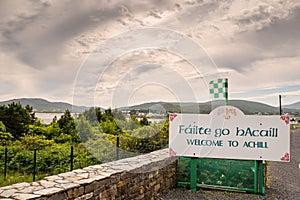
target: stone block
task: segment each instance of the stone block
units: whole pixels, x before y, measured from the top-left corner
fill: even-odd
[[[61,184],[55,186],[58,187],[65,189],[63,190],[71,190],[69,189],[80,187],[80,185],[79,184],[71,183],[65,183]]]
[[[40,190],[34,191],[33,193],[38,195],[42,195],[49,196],[57,193],[63,191],[63,189],[61,188],[51,187],[53,188],[48,188]]]
[[[31,186],[30,185],[29,183],[23,182],[21,183],[14,184],[12,185],[14,188],[21,189],[27,187]]]
[[[8,190],[3,190],[3,191],[0,195],[0,197],[3,197],[8,198],[13,196],[17,191],[16,189],[6,189]]]
[[[64,192],[58,192],[60,193],[56,193],[48,197],[47,196],[47,200],[68,200],[67,194]]]
[[[85,188],[85,193],[89,193],[100,187],[101,183],[97,181],[95,181],[91,183],[86,185]]]
[[[92,198],[93,196],[93,192],[86,194],[80,197],[75,198],[74,200],[88,200]]]
[[[55,183],[55,182],[48,180],[42,180],[37,182],[39,183],[39,184],[45,188],[49,188],[52,187],[58,183]]]
[[[81,186],[77,188],[70,189],[67,191],[67,195],[69,199],[75,198],[83,195],[84,193],[84,188],[85,187]]]
[[[18,193],[29,194],[33,194],[34,191],[41,190],[45,188],[39,185],[37,186],[31,186],[24,188],[20,190],[18,190]]]
[[[161,187],[161,185],[160,184],[156,184],[155,186],[154,184],[154,191],[158,191]]]
[[[52,175],[54,176],[49,176],[44,178],[44,180],[54,181],[61,180],[64,178],[57,175]]]
[[[17,193],[12,196],[14,199],[30,200],[31,200],[35,199],[41,196],[39,195],[31,194],[27,194]]]

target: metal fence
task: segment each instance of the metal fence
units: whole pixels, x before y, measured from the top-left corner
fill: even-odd
[[[0,187],[20,182],[29,182],[38,180],[43,178],[46,176],[62,173],[85,167],[92,165],[108,162],[136,155],[136,154],[119,149],[120,141],[119,137],[116,137],[116,143],[111,143],[109,148],[103,150],[105,145],[101,145],[90,147],[80,144],[75,145],[65,144],[57,145],[40,149],[23,149],[19,146],[12,146],[4,147],[0,146]]]
[[[192,191],[196,191],[197,187],[232,190],[244,191],[253,193],[264,194],[265,192],[265,179],[264,181],[265,166],[262,161],[244,160],[217,159],[209,158],[199,158],[179,157],[178,164],[178,186],[189,187]]]

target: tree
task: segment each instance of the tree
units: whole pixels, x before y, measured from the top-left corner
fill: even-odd
[[[5,126],[7,130],[7,132],[11,133],[14,138],[18,139],[24,135],[28,130],[28,125],[33,124],[36,119],[35,114],[33,111],[32,106],[31,108],[28,104],[24,109],[20,103],[15,103],[13,102],[12,104],[4,105],[0,106],[0,121],[2,121]]]
[[[93,136],[93,132],[92,127],[89,122],[90,121],[88,121],[82,116],[77,120],[76,121],[76,128],[79,134],[80,138],[82,142],[85,142]]]
[[[52,120],[51,124],[57,123],[57,116],[55,115]]]
[[[95,112],[97,117],[98,122],[100,122],[102,119],[102,113],[100,108],[95,108]]]
[[[6,128],[2,121],[0,121],[0,145],[7,145],[13,138],[13,136],[8,132],[6,132]]]
[[[144,126],[150,125],[150,123],[146,117],[142,117],[144,118],[141,120],[140,119],[140,123],[143,127]]]
[[[114,118],[111,108],[107,108],[109,109],[106,109],[102,115],[102,117],[101,121],[114,121]]]
[[[37,149],[41,149],[50,146],[54,144],[54,141],[52,140],[47,140],[45,136],[41,135],[37,135],[35,136],[31,135],[27,135],[23,137],[22,137],[20,141],[21,141],[22,146],[26,148],[24,149],[32,150],[36,148]]]
[[[93,124],[99,122],[99,119],[101,119],[101,113],[100,109],[92,107],[89,109],[84,111],[82,114],[86,120]],[[98,110],[99,112],[100,110],[100,116],[99,114]]]
[[[101,123],[100,121],[100,126],[103,133],[111,134],[114,135],[118,135],[122,133],[122,129],[120,128],[119,127],[116,123],[115,121],[102,121]]]
[[[0,132],[6,132],[6,128],[2,121],[0,121]]]
[[[24,135],[30,135],[34,136],[41,135],[47,136],[47,128],[45,124],[41,124],[39,121],[39,123],[31,124],[33,125],[28,125],[28,132]]]
[[[54,139],[56,142],[56,138],[60,136],[62,133],[62,131],[59,126],[57,122],[54,123],[53,121],[51,124],[47,126],[47,131],[46,135],[47,139]]]
[[[75,122],[73,117],[71,115],[70,111],[67,109],[61,117],[57,122],[60,128],[64,134],[69,135],[71,136],[72,140],[72,142],[80,142],[80,138],[77,131],[76,130]]]
[[[115,108],[112,112],[113,115],[115,119],[122,120],[126,120],[126,119],[122,112],[116,109]]]

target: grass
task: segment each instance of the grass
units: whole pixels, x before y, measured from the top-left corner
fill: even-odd
[[[3,175],[0,179],[0,187],[2,187],[15,184],[18,183],[26,182],[28,183],[33,182],[33,174],[25,174],[17,172],[13,173],[11,173],[7,174],[5,180]],[[41,180],[42,179],[47,176],[49,175],[45,174],[36,174],[35,179],[35,181]]]
[[[295,130],[300,128],[300,125],[298,124],[290,124],[290,128],[291,130]]]
[[[0,187],[2,187],[18,183],[25,182],[33,182],[33,175],[31,174],[22,174],[17,172],[12,174],[7,174],[5,180],[3,175],[0,179]],[[45,176],[45,174],[37,174],[35,178],[36,181],[39,180],[43,179]]]

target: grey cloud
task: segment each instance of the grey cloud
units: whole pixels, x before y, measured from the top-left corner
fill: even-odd
[[[5,41],[1,41],[1,48],[4,50],[14,51],[19,59],[28,65],[39,68],[49,64],[55,64],[61,56],[65,43],[75,36],[87,30],[111,20],[113,20],[120,15],[116,8],[109,9],[89,8],[81,10],[80,2],[73,1],[71,5],[66,4],[62,5],[58,8],[47,7],[41,8],[39,12],[35,12],[25,15],[21,14],[17,16],[12,20],[7,21],[6,24],[2,25],[2,35]],[[91,17],[99,19],[98,21],[93,20]],[[64,9],[68,7],[69,11]]]
[[[162,67],[159,65],[151,64],[147,64],[149,65],[144,65],[137,68],[135,71],[137,74],[138,75],[142,74],[143,73],[147,73],[160,68]]]
[[[15,52],[17,57],[24,63],[36,68],[40,68],[49,65],[56,65],[60,62],[61,56],[64,52],[64,48],[67,42],[71,40],[75,37],[87,31],[103,26],[112,21],[116,21],[121,18],[130,15],[131,12],[135,13],[144,12],[154,6],[158,6],[162,9],[174,4],[172,1],[150,1],[146,2],[126,1],[117,2],[89,1],[78,1],[49,3],[49,1],[43,1],[39,2],[33,1],[31,2],[36,9],[32,10],[28,9],[26,14],[17,14],[17,16],[12,15],[12,13],[4,18],[5,22],[1,24],[2,36],[6,41],[0,41],[2,50]]]
[[[241,25],[247,25],[251,24],[255,22],[262,22],[266,20],[267,19],[271,18],[270,21],[270,22],[277,18],[277,16],[271,16],[270,12],[269,11],[269,6],[267,5],[260,5],[259,7],[255,8],[254,9],[250,11],[251,10],[245,10],[242,14],[241,12],[241,17],[235,21]]]
[[[245,8],[238,13],[230,14],[227,17],[227,19],[232,21],[236,24],[238,25],[241,30],[241,31],[254,30],[259,30],[264,28],[273,24],[277,21],[286,18],[293,10],[298,9],[300,5],[295,1],[274,1],[270,3],[265,3],[259,2],[256,6],[256,7],[249,8]]]
[[[289,17],[277,21],[271,26],[265,27],[265,28],[259,31],[254,35],[253,33],[246,34],[255,44],[261,47],[268,48],[273,51],[279,48],[283,51],[282,47],[287,46],[289,49],[289,53],[291,53],[297,49],[299,50],[299,46],[300,40],[299,36],[300,34],[300,25],[299,21],[300,15],[300,9],[296,9]],[[285,51],[281,53],[288,53]]]
[[[300,26],[299,22],[300,14],[300,9],[294,9],[292,12],[287,10],[283,11],[279,14],[272,17],[270,13],[265,11],[268,10],[259,6],[255,11],[241,18],[239,18],[244,24],[240,26],[241,32],[236,33],[226,45],[222,46],[222,53],[220,53],[214,57],[215,62],[220,66],[230,68],[243,73],[244,72],[251,69],[254,63],[265,59],[295,56],[299,56],[300,45],[300,41],[299,37],[300,33]],[[245,29],[244,25],[257,23],[261,25],[268,21],[268,24],[261,26],[260,30],[252,29]],[[265,20],[267,19],[272,19],[274,20]]]
[[[130,71],[126,73],[124,80],[127,84],[130,82],[140,80],[139,76],[140,77],[143,76],[147,76],[147,74],[154,74],[158,76],[161,74],[160,71],[161,73],[160,69],[162,69],[162,66],[157,64],[145,64],[147,65],[143,65],[136,67]],[[124,83],[123,84],[124,86]]]

